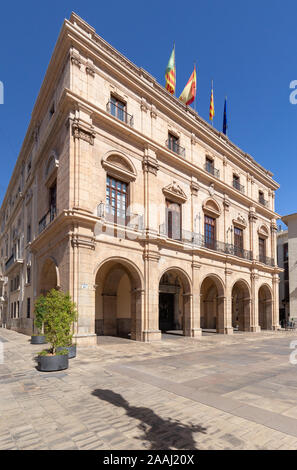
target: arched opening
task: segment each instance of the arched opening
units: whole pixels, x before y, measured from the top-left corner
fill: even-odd
[[[271,291],[267,285],[264,285],[259,288],[258,295],[258,307],[259,325],[261,329],[268,330],[272,329],[272,296]]]
[[[95,282],[96,286],[95,309],[95,331],[97,335],[115,336],[137,340],[141,340],[141,333],[142,329],[141,318],[141,294],[142,292],[140,276],[136,268],[130,263],[124,260],[115,259],[108,261],[101,266],[97,273]]]
[[[232,326],[235,330],[244,331],[250,331],[251,321],[251,300],[250,291],[248,285],[244,281],[240,280],[235,283],[232,289]]]
[[[224,313],[225,307],[224,286],[222,281],[216,276],[207,276],[203,281],[201,285],[200,294],[201,303],[200,308],[200,324],[202,329],[210,332],[225,333],[224,324]]]
[[[187,275],[178,269],[173,268],[166,271],[162,276],[159,283],[159,328],[162,333],[169,333],[185,335],[190,335],[191,298],[191,287]]]
[[[57,289],[59,286],[58,273],[58,269],[55,263],[52,259],[48,258],[44,263],[39,277],[40,281],[40,294],[46,295],[46,293],[50,291],[52,289]]]

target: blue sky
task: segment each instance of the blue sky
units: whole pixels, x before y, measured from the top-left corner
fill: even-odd
[[[0,185],[0,203],[3,198],[28,125],[33,107],[63,21],[74,11],[92,25],[101,36],[136,64],[150,72],[160,83],[164,85],[164,73],[171,51],[174,40],[176,44],[177,94],[180,94],[192,71],[194,60],[197,65],[197,111],[204,119],[208,119],[211,80],[214,80],[215,117],[214,126],[221,131],[224,97],[228,95],[228,119],[230,139],[272,172],[281,186],[276,195],[276,210],[282,215],[297,211],[296,197],[297,151],[297,106],[290,103],[290,82],[297,79],[297,30],[296,25],[297,1],[251,0],[244,6],[238,0],[178,1],[164,2],[153,0],[149,2],[137,1],[58,1],[44,2],[28,0],[24,2],[2,2],[0,24],[1,56],[0,79],[4,84],[5,102],[0,107],[0,154],[1,162]]]

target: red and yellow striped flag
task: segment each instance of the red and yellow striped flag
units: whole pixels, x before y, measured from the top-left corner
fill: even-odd
[[[214,121],[213,120],[215,114],[214,103],[213,88],[213,84],[212,82],[211,95],[210,102],[209,117],[210,121]]]
[[[174,46],[167,66],[165,74],[166,84],[165,86],[169,93],[173,94],[175,93],[176,81],[176,77],[175,56],[175,46]]]
[[[182,93],[179,98],[181,101],[187,105],[189,105],[195,100],[196,92],[196,67],[194,67],[194,70],[189,79]]]

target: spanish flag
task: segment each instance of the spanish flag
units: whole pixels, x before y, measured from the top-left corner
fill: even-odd
[[[196,92],[196,69],[195,66],[193,72],[191,75],[184,89],[179,98],[181,101],[187,105],[189,105],[195,100]]]
[[[213,83],[212,81],[211,95],[210,102],[209,117],[210,121],[214,121],[213,120],[215,114],[214,105],[213,86]]]
[[[165,86],[169,93],[173,94],[175,93],[176,81],[176,77],[175,56],[175,46],[174,46],[167,66],[165,74],[166,84]]]

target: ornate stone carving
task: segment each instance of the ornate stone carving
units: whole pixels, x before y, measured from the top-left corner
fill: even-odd
[[[174,182],[162,189],[163,193],[166,197],[172,198],[178,202],[183,203],[187,200],[187,196],[186,195],[182,189],[177,183],[176,181],[172,181]]]
[[[79,55],[73,52],[70,55],[70,57],[71,63],[75,65],[79,68],[81,67],[81,60]]]
[[[197,139],[194,133],[192,133],[191,136],[191,144],[194,145],[197,143]]]
[[[151,117],[156,119],[157,117],[157,113],[156,106],[152,105],[151,104],[151,109],[150,113]]]
[[[211,197],[212,196],[213,196],[215,191],[214,187],[214,183],[211,183],[208,189],[208,191]]]
[[[79,120],[78,119],[74,119],[72,126],[72,130],[73,136],[76,139],[81,139],[87,141],[90,145],[94,145],[95,132],[94,131],[92,126],[88,128],[80,124]]]
[[[241,228],[246,228],[247,224],[246,219],[240,214],[238,214],[237,218],[232,220],[233,224],[233,225],[238,226]]]
[[[144,99],[142,96],[141,101],[140,107],[142,111],[147,112],[149,107],[148,108],[148,104],[146,100],[145,101],[145,97]]]
[[[228,195],[224,194],[223,205],[224,206],[226,211],[229,211],[230,203],[230,201]]]
[[[158,160],[155,158],[149,155],[145,155],[143,161],[143,170],[146,172],[152,173],[153,175],[157,176],[157,172],[159,168]]]
[[[95,76],[95,69],[94,67],[90,65],[86,65],[86,66],[85,70],[87,74],[93,77]]]
[[[197,196],[198,194],[198,192],[200,188],[199,184],[197,180],[197,179],[192,177],[192,180],[190,185],[191,193],[192,195]]]

